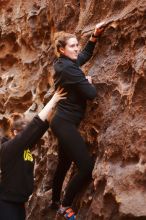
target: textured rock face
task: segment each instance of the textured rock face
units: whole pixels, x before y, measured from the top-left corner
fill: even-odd
[[[51,42],[54,32],[60,30],[64,30],[70,32],[75,32],[80,39],[81,35],[86,35],[81,40],[82,46],[86,42],[90,33],[96,23],[104,20],[109,24],[99,41],[95,50],[93,58],[85,65],[84,70],[91,75],[98,92],[98,97],[93,103],[89,103],[86,116],[80,127],[80,130],[90,148],[91,153],[95,159],[95,166],[93,172],[93,181],[80,195],[77,199],[76,204],[78,211],[78,219],[83,220],[125,220],[146,219],[146,211],[145,207],[146,201],[146,112],[146,19],[146,0],[118,0],[104,1],[92,0],[88,1],[66,0],[62,1],[42,0],[43,1],[35,0],[31,1],[25,0],[0,0],[0,118],[1,121],[6,121],[5,117],[9,117],[10,113],[17,111],[22,112],[28,111],[32,114],[36,112],[41,108],[44,95],[52,84],[52,63],[54,58],[53,49]],[[36,157],[35,176],[36,186],[33,194],[28,203],[28,220],[38,220],[53,219],[53,213],[47,208],[51,197],[51,187],[53,174],[56,166],[57,160],[56,150],[57,143],[50,130],[43,139],[45,140],[38,144],[38,149],[34,153]],[[66,183],[70,177],[70,172],[65,182]]]

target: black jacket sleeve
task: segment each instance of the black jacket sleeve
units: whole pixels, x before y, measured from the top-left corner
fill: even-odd
[[[73,85],[76,90],[79,94],[81,96],[85,99],[90,99],[90,100],[95,98],[96,96],[96,90],[94,86],[88,82],[88,81],[85,77],[84,73],[82,71],[76,64],[71,64],[73,65],[69,65],[63,70],[62,77],[62,86],[64,87],[68,85]]]
[[[1,147],[1,153],[6,152],[4,153],[13,156],[11,155],[16,155],[24,151],[24,150],[29,148],[29,149],[36,144],[39,139],[41,138],[48,128],[49,126],[48,122],[43,122],[37,115],[24,129],[23,131],[22,131],[12,139],[9,140],[3,143]]]
[[[84,49],[79,53],[77,61],[80,67],[81,66],[84,64],[92,57],[94,48],[95,48],[96,43],[91,41],[88,41],[88,42]]]

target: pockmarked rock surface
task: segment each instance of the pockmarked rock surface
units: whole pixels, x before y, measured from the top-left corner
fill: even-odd
[[[91,76],[97,89],[97,97],[93,102],[89,102],[86,116],[80,127],[80,130],[89,147],[91,153],[95,161],[95,166],[93,172],[93,182],[86,187],[76,199],[75,206],[78,211],[77,220],[142,220],[146,219],[146,101],[146,0],[115,0],[107,1],[91,0],[87,1],[79,0],[62,0],[58,1],[54,0],[0,0],[0,121],[3,126],[7,118],[14,112],[25,112],[31,117],[35,114],[42,108],[43,98],[52,85],[52,79],[53,69],[52,65],[55,58],[53,51],[52,39],[55,32],[62,30],[77,34],[82,46],[86,43],[96,23],[103,21],[107,22],[107,27],[102,35],[99,39],[92,58],[84,67],[84,71]],[[55,214],[48,207],[51,197],[51,192],[52,180],[57,161],[57,143],[50,130],[38,144],[34,153],[36,159],[35,172],[35,187],[34,192],[27,205],[27,220],[41,220],[54,219]],[[74,166],[70,171],[65,181],[64,186],[66,185],[74,171]]]

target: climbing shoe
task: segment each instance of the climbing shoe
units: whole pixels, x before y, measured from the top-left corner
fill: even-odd
[[[56,216],[56,220],[60,220],[58,219],[64,220],[62,219],[69,220],[76,220],[75,212],[73,211],[71,207],[66,207],[68,208],[59,208],[59,210],[57,212]]]

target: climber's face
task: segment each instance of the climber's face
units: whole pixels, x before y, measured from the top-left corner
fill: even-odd
[[[64,48],[60,48],[60,50],[61,54],[62,54],[68,57],[73,60],[76,60],[78,56],[79,52],[79,46],[78,41],[74,36],[73,38],[69,38],[66,43],[66,46]]]

